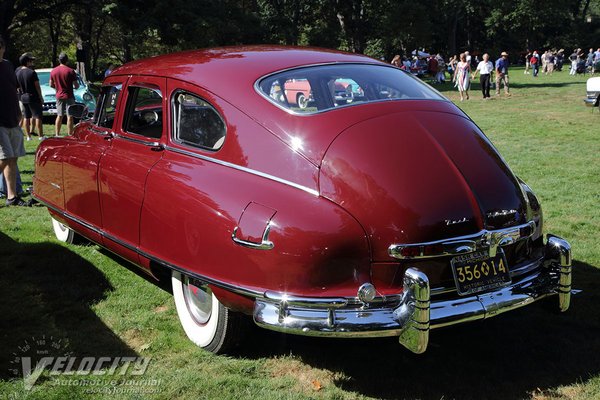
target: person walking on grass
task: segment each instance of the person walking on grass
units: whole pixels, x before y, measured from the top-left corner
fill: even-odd
[[[529,71],[531,65],[530,62],[532,55],[531,51],[528,49],[526,54],[525,57],[525,67],[524,74],[527,74],[531,73]]]
[[[56,89],[56,102],[57,116],[55,124],[55,133],[58,137],[62,126],[63,116],[67,115],[67,131],[70,136],[73,132],[74,119],[67,107],[75,103],[73,90],[79,88],[79,85],[75,71],[66,65],[69,59],[65,53],[61,53],[59,56],[60,65],[56,67],[51,71],[50,78],[50,86]]]
[[[533,72],[533,77],[537,77],[538,75],[540,62],[540,58],[538,52],[536,51],[534,51],[532,56],[530,60],[531,67]]]
[[[508,57],[508,53],[502,51],[501,56],[495,63],[496,81],[496,95],[499,96],[500,94],[500,86],[502,82],[504,85],[505,96],[510,96],[509,89],[509,83],[508,70],[509,64]]]
[[[480,75],[480,83],[483,96],[484,99],[490,99],[491,75],[494,69],[494,65],[489,59],[489,54],[485,53],[483,56],[483,60],[477,66],[475,71],[472,76],[472,79],[475,79],[478,71]]]
[[[26,155],[24,144],[24,137],[19,124],[22,117],[17,96],[17,81],[13,66],[9,61],[3,59],[6,47],[4,40],[0,35],[0,152],[0,173],[4,176],[6,183],[7,206],[30,206],[30,203],[21,199],[18,195],[16,191],[17,158]]]
[[[43,98],[38,76],[33,67],[35,58],[29,53],[24,53],[19,60],[21,65],[16,71],[16,75],[20,90],[21,95],[20,100],[23,106],[22,111],[24,119],[24,126],[28,141],[31,140],[31,133],[34,128],[34,124],[37,129],[40,141],[44,138],[42,120],[43,112],[42,108],[43,102]]]
[[[460,60],[456,66],[453,78],[453,82],[455,82],[455,87],[457,87],[460,94],[461,100],[462,102],[466,96],[467,101],[469,98],[468,92],[470,84],[470,76],[471,70],[470,65],[467,60],[467,57],[465,53],[461,53],[459,57]]]

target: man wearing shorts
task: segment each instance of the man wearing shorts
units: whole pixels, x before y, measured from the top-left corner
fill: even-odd
[[[21,95],[22,110],[24,119],[24,126],[27,137],[27,140],[31,140],[31,132],[34,122],[39,134],[39,139],[43,139],[43,128],[42,119],[43,113],[42,108],[43,98],[37,74],[33,68],[35,58],[29,53],[24,53],[19,60],[21,66],[17,69],[16,73]]]
[[[55,124],[55,130],[56,136],[59,136],[64,115],[67,115],[67,131],[70,136],[73,132],[73,117],[67,111],[68,106],[74,104],[75,102],[73,90],[79,88],[79,85],[75,71],[66,65],[68,58],[65,53],[61,53],[59,56],[60,65],[56,67],[51,71],[50,78],[50,86],[56,89],[56,100],[57,116]]]
[[[22,116],[19,107],[17,95],[17,81],[13,66],[9,61],[3,59],[6,46],[4,40],[0,35],[0,94],[0,137],[0,172],[6,178],[7,206],[30,206],[31,204],[21,199],[16,192],[16,182],[17,158],[25,156],[24,139],[19,123]]]

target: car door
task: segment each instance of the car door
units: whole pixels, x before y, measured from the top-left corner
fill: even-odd
[[[101,214],[98,190],[98,171],[101,158],[110,147],[113,135],[113,130],[118,123],[117,118],[121,100],[121,92],[127,77],[112,77],[103,83],[99,104],[99,110],[95,115],[93,121],[79,125],[73,136],[64,139],[70,139],[68,145],[63,154],[63,177],[65,209],[68,213],[81,222],[84,227],[89,226],[95,229],[101,229],[103,224]],[[92,235],[94,240],[101,241],[100,236]]]
[[[147,176],[151,168],[162,157],[167,123],[166,118],[166,102],[164,98],[166,79],[157,77],[131,77],[123,94],[124,108],[118,129],[114,133],[111,146],[102,159],[100,165],[99,182],[100,198],[105,246],[120,255],[135,262],[139,262],[137,251],[139,240],[139,220],[144,197],[144,189]]]

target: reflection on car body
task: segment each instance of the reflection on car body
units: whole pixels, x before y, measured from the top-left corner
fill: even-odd
[[[48,207],[58,239],[70,243],[79,234],[134,263],[157,279],[170,278],[177,311],[185,332],[195,344],[217,353],[237,345],[246,317],[265,328],[300,335],[343,337],[397,336],[401,344],[417,354],[426,350],[431,329],[491,317],[554,295],[561,312],[569,309],[571,288],[571,251],[567,241],[543,232],[542,209],[532,189],[514,175],[485,135],[463,112],[435,90],[404,71],[360,55],[315,49],[260,46],[192,51],[139,60],[120,67],[104,80],[93,120],[78,124],[72,137],[46,139],[37,149],[33,196]]]

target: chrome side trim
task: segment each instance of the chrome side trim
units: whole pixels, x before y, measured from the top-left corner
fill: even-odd
[[[252,169],[244,167],[218,159],[193,152],[187,150],[174,147],[168,145],[164,147],[166,150],[185,155],[234,169],[248,173],[296,188],[306,192],[315,196],[319,196],[319,192],[316,190],[269,174]]]
[[[60,215],[92,231],[97,234],[114,242],[164,267],[180,272],[185,275],[195,279],[205,284],[210,284],[235,293],[253,298],[264,297],[264,291],[252,289],[235,285],[215,279],[199,274],[177,265],[165,261],[141,250],[137,247],[127,243],[84,221],[83,221],[68,213],[57,208],[34,195],[32,195],[38,202],[51,209]],[[94,242],[99,246],[105,248],[101,243]]]
[[[475,234],[429,242],[409,244],[392,244],[388,249],[388,253],[391,257],[403,260],[422,259],[444,256],[450,256],[487,249],[490,257],[495,257],[498,246],[506,246],[531,237],[535,232],[535,221],[530,221],[528,223],[503,229],[490,231],[485,229]],[[405,255],[401,254],[406,250],[411,250],[416,251],[417,255]],[[433,248],[433,251],[429,251],[427,247]],[[526,233],[521,232],[526,229]]]

